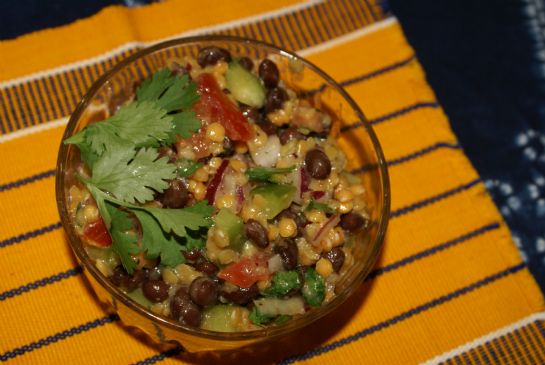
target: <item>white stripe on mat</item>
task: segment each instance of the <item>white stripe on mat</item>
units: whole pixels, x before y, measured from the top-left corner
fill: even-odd
[[[307,0],[307,1],[293,5],[235,20],[214,25],[197,28],[167,37],[147,42],[129,42],[102,54],[88,59],[67,64],[47,70],[34,73],[21,77],[0,82],[0,88],[4,88],[44,77],[53,75],[94,64],[103,61],[128,50],[137,47],[146,47],[151,45],[157,43],[171,39],[196,35],[224,30],[252,23],[277,17],[282,15],[312,7],[317,4],[324,2],[324,0]]]
[[[23,129],[18,130],[5,135],[0,135],[0,144],[29,135],[43,131],[63,126],[67,124],[69,117],[65,117],[60,119],[40,124],[30,127]]]
[[[444,362],[456,356],[469,351],[488,342],[500,337],[525,326],[538,320],[545,320],[545,312],[539,312],[531,315],[511,324],[498,330],[492,332],[484,336],[453,349],[423,363],[421,365],[430,365]]]
[[[312,47],[307,48],[299,51],[298,54],[306,57],[312,54],[324,51],[358,38],[362,37],[398,23],[396,17],[391,17],[377,22],[363,28]],[[0,143],[6,142],[18,138],[62,125],[66,124],[68,120],[68,116],[55,121],[47,122],[34,126],[29,127],[1,136],[0,137]]]
[[[391,26],[397,24],[397,18],[392,16],[376,22],[357,30],[332,39],[314,46],[303,49],[296,53],[306,58],[309,54],[318,53],[359,38],[383,29]]]

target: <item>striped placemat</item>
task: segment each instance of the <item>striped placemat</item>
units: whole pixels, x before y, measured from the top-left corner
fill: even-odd
[[[95,16],[63,27],[41,31],[0,43],[0,218],[0,361],[27,363],[224,363],[407,364],[424,362],[454,364],[545,364],[544,299],[511,240],[509,232],[480,179],[465,156],[396,19],[386,14],[374,1],[358,0],[256,2],[248,0],[234,2],[170,0],[139,8],[107,7]],[[266,347],[257,355],[194,356],[177,349],[164,352],[123,326],[115,316],[109,316],[98,304],[68,246],[57,215],[54,193],[54,169],[58,147],[68,116],[92,81],[121,59],[150,44],[169,38],[206,33],[229,34],[261,39],[301,53],[340,82],[357,101],[373,125],[388,159],[392,191],[392,215],[385,245],[376,267],[361,289],[338,310],[281,347]],[[349,120],[341,133],[358,135],[360,127]]]

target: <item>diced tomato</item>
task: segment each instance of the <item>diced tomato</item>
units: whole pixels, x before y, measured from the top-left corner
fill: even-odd
[[[99,219],[88,223],[85,225],[83,234],[85,239],[91,244],[101,247],[106,247],[111,245],[112,243],[111,237],[107,229],[103,220],[100,217]]]
[[[247,141],[253,137],[253,131],[248,121],[240,111],[237,106],[230,101],[220,88],[214,76],[208,73],[203,73],[198,76],[196,80],[200,97],[199,101],[194,104],[193,108],[199,118],[207,122],[218,122],[225,128],[227,136],[231,139],[237,141]]]
[[[244,257],[239,261],[226,267],[218,273],[218,277],[238,286],[243,288],[247,288],[258,281],[267,279],[270,277],[270,273],[268,269],[268,261],[265,255],[256,255],[249,257]]]

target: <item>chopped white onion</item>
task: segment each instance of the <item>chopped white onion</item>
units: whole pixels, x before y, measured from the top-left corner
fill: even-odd
[[[275,254],[268,260],[268,268],[270,273],[274,273],[279,271],[282,270],[283,266],[282,260],[280,256],[281,255]]]
[[[281,144],[278,137],[275,135],[268,137],[266,144],[261,147],[253,152],[251,152],[252,157],[254,161],[258,166],[269,167],[273,167],[279,159],[280,153]]]
[[[286,299],[270,298],[265,298],[254,300],[254,303],[258,309],[260,313],[267,316],[288,315],[303,314],[305,311],[304,306],[304,302],[302,298],[298,296]]]

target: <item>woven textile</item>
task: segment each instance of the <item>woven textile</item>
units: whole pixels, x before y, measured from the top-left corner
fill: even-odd
[[[459,364],[496,363],[545,363],[542,294],[519,256],[507,228],[474,169],[462,151],[437,100],[425,80],[425,76],[396,19],[383,14],[379,6],[367,1],[335,0],[329,2],[255,1],[222,2],[205,0],[194,2],[172,0],[134,9],[110,6],[91,18],[63,27],[42,31],[0,43],[0,217],[0,360],[24,363],[207,363],[205,359],[176,350],[159,352],[155,346],[126,328],[113,316],[108,316],[93,296],[68,245],[60,224],[54,196],[54,173],[57,151],[67,118],[93,80],[118,61],[149,44],[169,38],[193,34],[218,33],[244,36],[264,40],[300,53],[340,82],[358,103],[374,127],[388,159],[392,193],[392,215],[384,247],[375,269],[360,290],[333,314],[306,329],[286,347],[269,350],[252,358],[228,356],[221,363],[408,364],[427,361]],[[342,133],[359,135],[359,126],[347,120]]]

